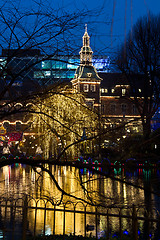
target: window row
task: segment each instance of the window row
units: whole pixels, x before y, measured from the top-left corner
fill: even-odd
[[[96,85],[92,84],[84,84],[83,87],[83,91],[86,92],[90,92],[88,91],[95,92],[96,92]]]
[[[41,62],[35,66],[38,69],[42,69],[46,70],[51,69],[77,69],[77,65],[78,67],[80,63],[79,55],[77,58],[72,58],[63,57],[59,59],[51,59],[45,60]],[[97,70],[104,69],[104,70],[108,70],[109,69],[109,65],[110,63],[109,58],[105,59],[106,58],[102,58],[100,59],[92,59],[93,65]],[[0,59],[0,65],[2,66],[6,64],[6,60],[4,59]]]
[[[100,90],[102,94],[110,92],[110,93],[114,94],[115,92],[123,96],[125,96],[127,92],[127,89],[126,88],[118,89],[113,89],[115,88],[109,89],[105,88],[101,88]],[[139,92],[140,94],[142,91],[140,88],[136,90]]]
[[[34,78],[45,78],[49,77],[58,78],[71,78],[71,80],[74,76],[74,71],[70,70],[70,71],[65,72],[67,71],[34,71]]]
[[[75,60],[73,59],[69,60],[65,59],[61,61],[51,60],[42,61],[41,64],[41,68],[44,69],[76,69],[79,64],[80,60]]]

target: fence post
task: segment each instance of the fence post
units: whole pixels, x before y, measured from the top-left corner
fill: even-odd
[[[63,237],[65,234],[65,204],[64,206],[64,212],[63,225]]]
[[[22,240],[26,240],[26,236],[27,224],[27,217],[28,203],[27,196],[26,196],[24,201],[23,212],[23,220],[22,235]]]
[[[44,221],[43,232],[43,236],[45,236],[45,232],[46,224],[46,202],[45,204],[45,208],[44,212],[45,210],[44,215]]]
[[[121,215],[122,209],[120,207],[119,216],[119,226],[120,236],[120,240],[122,240],[122,220]]]
[[[97,217],[98,211],[97,213],[97,208],[96,206],[96,210],[95,214],[97,215],[95,215],[96,229],[96,239],[98,239],[98,222]]]
[[[75,235],[75,230],[76,222],[75,224],[76,219],[75,214],[75,205],[74,208],[74,237]]]
[[[133,232],[134,240],[138,240],[138,223],[137,218],[136,207],[133,203],[133,207],[132,220],[132,226]]]
[[[4,225],[4,236],[5,238],[5,234],[7,230],[6,228],[6,224],[7,214],[7,201],[5,201],[5,212]],[[3,238],[3,240],[4,240],[4,239]]]
[[[13,208],[13,204],[16,204],[14,203],[13,202],[12,200],[11,205],[11,212],[10,221],[12,228],[12,239],[14,239],[15,229],[15,212],[16,210],[15,205]]]
[[[55,217],[56,209],[56,205],[54,205],[54,210],[53,223],[53,235],[55,235],[55,219],[56,215]]]
[[[109,209],[107,209],[107,237],[106,235],[107,239],[108,240],[109,240]]]
[[[37,214],[37,201],[36,203],[35,211],[35,215],[34,228],[34,238],[35,240],[36,232],[36,228]]]
[[[84,220],[84,224],[85,236],[86,238],[86,205],[85,207]]]

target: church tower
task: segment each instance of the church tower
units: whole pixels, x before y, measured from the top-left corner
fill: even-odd
[[[98,75],[97,71],[93,65],[92,62],[92,58],[93,52],[90,46],[90,38],[87,31],[87,24],[85,27],[85,32],[82,39],[83,39],[83,45],[79,53],[80,55],[80,65],[76,70],[74,78],[71,80],[72,86],[73,89],[78,92],[84,93],[85,98],[86,100],[86,104],[87,104],[95,108],[100,106],[100,88],[101,80],[102,80]]]

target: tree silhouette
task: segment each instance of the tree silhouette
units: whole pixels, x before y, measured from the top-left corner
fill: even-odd
[[[133,34],[129,33],[125,44],[121,46],[118,52],[116,59],[116,63],[119,69],[125,74],[127,78],[131,88],[132,96],[134,96],[134,102],[140,114],[143,127],[143,135],[146,140],[149,136],[151,131],[150,122],[154,114],[157,109],[159,104],[160,76],[160,71],[159,58],[160,50],[159,46],[160,38],[160,32],[159,28],[160,24],[160,15],[155,16],[151,14],[147,16],[141,17],[134,26],[131,33]],[[138,91],[142,91],[141,93]]]

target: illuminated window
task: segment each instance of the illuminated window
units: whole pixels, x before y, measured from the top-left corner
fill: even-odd
[[[84,92],[88,92],[89,90],[89,85],[88,84],[84,84],[83,87]]]
[[[67,71],[67,78],[74,78],[74,72],[76,71],[69,70],[71,71]]]
[[[111,89],[111,92],[114,93],[116,91],[113,89]]]
[[[125,96],[126,92],[126,89],[122,89],[122,96]]]
[[[5,66],[7,62],[5,59],[0,59],[0,69],[3,69]]]
[[[64,64],[62,61],[58,61],[54,60],[52,62],[52,69],[61,69],[66,68],[65,62]]]
[[[62,61],[58,61],[59,70],[60,69],[66,69],[67,68],[67,64],[66,63]]]
[[[55,69],[56,67],[56,61],[54,60],[52,60],[52,69]]]
[[[108,93],[108,89],[106,89],[102,88],[101,91],[103,93]]]
[[[101,92],[104,93],[105,88],[104,90],[102,87]]]
[[[80,60],[81,59],[76,59],[70,58],[67,60],[66,58],[67,63],[68,61],[67,65],[67,69],[77,69],[78,64],[79,66]]]
[[[96,90],[96,85],[90,85],[90,90],[93,92],[97,91]]]
[[[87,76],[90,77],[92,76],[92,73],[87,73]]]
[[[44,78],[44,76],[43,72],[39,71],[35,71],[34,74],[34,78]]]
[[[51,61],[49,60],[45,60],[47,61],[42,61],[42,69],[50,69],[51,67]]]
[[[47,76],[51,76],[51,71],[44,71],[44,74],[47,78]]]
[[[138,90],[141,94],[141,89],[139,89]]]
[[[51,71],[35,71],[34,74],[34,78],[43,78],[51,76]]]

